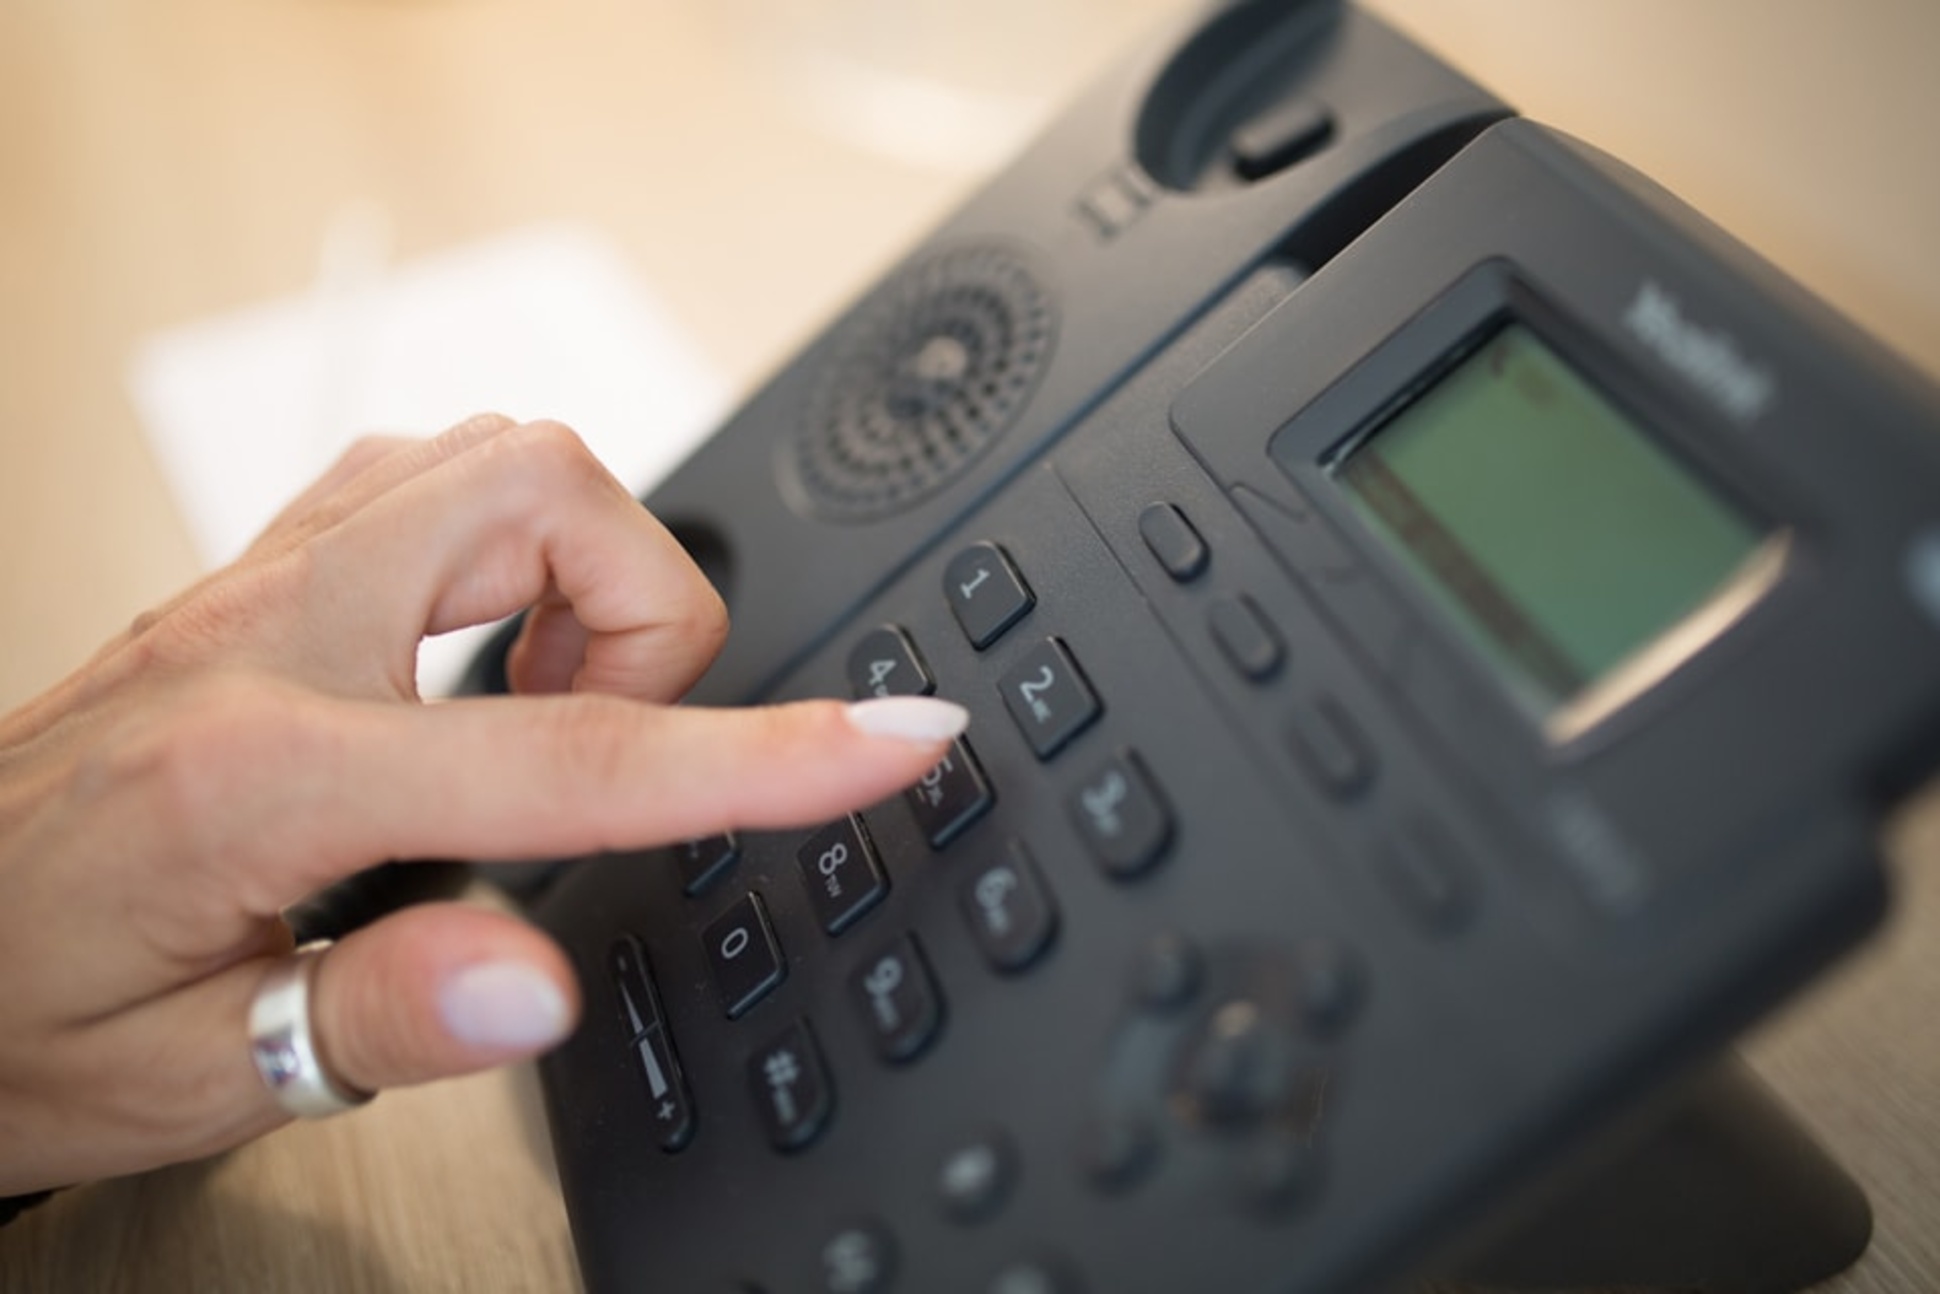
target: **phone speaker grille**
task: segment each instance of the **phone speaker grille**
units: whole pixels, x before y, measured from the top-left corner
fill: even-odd
[[[1028,403],[1051,354],[1056,326],[1050,298],[1018,258],[1000,247],[976,246],[947,252],[912,266],[892,279],[855,310],[836,338],[834,353],[804,408],[791,461],[803,496],[816,513],[833,520],[866,521],[901,511],[937,491],[970,465],[1011,426]]]

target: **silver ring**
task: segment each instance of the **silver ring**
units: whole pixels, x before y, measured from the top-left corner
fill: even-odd
[[[331,1075],[324,1066],[313,1035],[309,1000],[319,956],[329,945],[327,940],[297,948],[295,955],[279,960],[266,974],[251,1003],[248,1024],[251,1057],[266,1087],[285,1111],[299,1118],[322,1118],[349,1110],[368,1102],[375,1094],[352,1088]]]

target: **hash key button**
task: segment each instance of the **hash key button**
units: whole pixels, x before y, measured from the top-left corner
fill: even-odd
[[[805,1021],[797,1020],[750,1057],[747,1070],[758,1113],[773,1146],[783,1152],[798,1150],[813,1141],[826,1124],[833,1108],[833,1094],[820,1053]]]
[[[1040,760],[1048,759],[1102,714],[1102,707],[1064,643],[1052,637],[1031,648],[1000,680],[999,687],[1007,709]]]
[[[1034,606],[1034,596],[1004,551],[994,543],[980,542],[963,549],[946,566],[943,582],[946,601],[972,646],[981,651],[995,641]]]

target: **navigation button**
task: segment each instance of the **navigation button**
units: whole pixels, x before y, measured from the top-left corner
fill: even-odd
[[[1051,637],[1031,648],[1001,679],[998,687],[1009,712],[1040,761],[1049,758],[1101,715],[1102,706],[1064,643]]]
[[[930,695],[936,690],[936,683],[908,634],[898,626],[885,624],[869,632],[852,649],[847,660],[847,673],[854,695],[861,698],[907,695]]]
[[[825,1127],[833,1108],[833,1095],[821,1054],[804,1020],[797,1020],[748,1059],[747,1071],[758,1112],[774,1148],[788,1153],[808,1145]]]
[[[980,542],[960,551],[945,568],[943,583],[947,603],[972,646],[982,651],[992,643],[1034,606],[1034,596],[1004,551],[994,543]]]

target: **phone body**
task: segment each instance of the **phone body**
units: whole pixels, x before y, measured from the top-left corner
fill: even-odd
[[[837,822],[574,862],[535,904],[588,986],[583,1027],[541,1066],[560,1174],[588,1289],[1062,1292],[1383,1289],[1481,1252],[1571,1168],[1632,1138],[1748,1025],[1867,934],[1887,903],[1875,827],[1940,755],[1940,402],[1924,382],[1642,176],[1530,121],[1373,18],[1334,3],[1255,3],[1196,13],[1127,60],[788,365],[647,501],[724,590],[736,627],[693,699],[710,704],[932,690],[971,706],[971,730],[918,788]],[[1834,1264],[1865,1239],[1848,1215]]]

